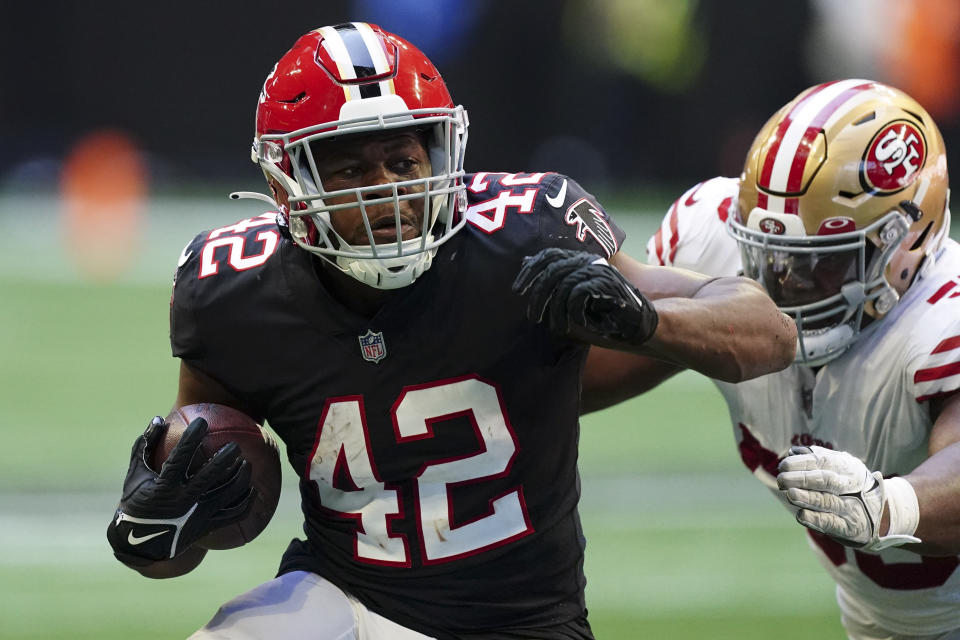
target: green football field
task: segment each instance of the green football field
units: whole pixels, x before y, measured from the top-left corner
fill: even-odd
[[[175,393],[176,363],[169,355],[167,336],[168,287],[166,277],[182,244],[204,225],[178,209],[150,228],[152,239],[128,274],[113,284],[86,284],[72,272],[55,236],[37,238],[35,223],[0,215],[0,402],[5,442],[0,451],[0,638],[99,639],[182,638],[204,623],[224,600],[271,577],[288,539],[299,534],[298,503],[290,473],[277,515],[262,537],[243,548],[212,553],[196,571],[181,578],[157,582],[142,578],[113,559],[103,533],[117,499],[132,440],[154,413],[166,413]],[[738,461],[723,402],[708,381],[688,372],[642,398],[583,419],[581,470],[583,478],[582,512],[587,541],[587,601],[599,640],[649,638],[842,639],[831,583],[808,550],[802,530]],[[635,241],[631,252],[642,257],[642,245]],[[249,214],[240,210],[222,224]]]

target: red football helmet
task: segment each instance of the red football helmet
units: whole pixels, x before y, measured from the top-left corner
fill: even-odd
[[[468,122],[463,106],[455,106],[441,76],[427,57],[410,43],[371,24],[357,22],[319,28],[302,36],[275,66],[264,83],[257,110],[252,159],[262,167],[296,244],[327,260],[346,273],[371,286],[385,290],[409,285],[430,266],[437,247],[459,230],[464,223],[465,193],[463,164]],[[318,141],[406,128],[415,128],[425,140],[431,166],[430,177],[391,183],[392,193],[384,195],[384,184],[326,192],[317,169]],[[392,202],[400,229],[400,201],[423,199],[424,212],[419,237],[392,242],[376,244],[365,208]],[[359,208],[363,214],[369,245],[351,245],[335,232],[330,220],[331,213],[343,208]],[[349,204],[328,204],[324,199],[349,196]]]
[[[799,335],[797,362],[820,365],[842,354],[857,338],[865,316],[879,319],[891,311],[925,265],[929,265],[950,229],[948,174],[943,139],[933,119],[916,101],[897,89],[873,81],[851,79],[825,83],[806,90],[776,113],[758,134],[748,154],[740,183],[738,217],[730,216],[728,228],[740,245],[745,274],[761,282],[782,311],[796,319]]]

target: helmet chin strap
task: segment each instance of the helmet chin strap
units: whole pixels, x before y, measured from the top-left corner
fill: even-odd
[[[852,343],[855,334],[853,328],[848,324],[841,324],[820,333],[813,334],[801,331],[798,335],[797,352],[795,358],[796,363],[811,367],[820,366],[827,363],[843,354]]]
[[[337,256],[334,263],[340,270],[363,283],[377,289],[390,290],[405,287],[411,284],[431,266],[436,249],[390,258],[357,257]],[[421,241],[420,237],[402,242],[403,248],[408,248],[412,245],[419,245]],[[433,242],[433,235],[428,235],[427,242]]]
[[[859,323],[862,313],[858,312],[848,312],[843,322],[826,330],[805,330],[799,325],[797,348],[795,363],[813,367],[824,365],[843,354],[855,340],[859,333]],[[861,309],[867,297],[863,283],[850,281],[841,288],[841,293],[847,304]]]

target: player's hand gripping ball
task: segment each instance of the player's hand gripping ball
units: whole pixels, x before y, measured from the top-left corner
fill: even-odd
[[[241,457],[249,464],[253,492],[248,510],[242,519],[215,529],[197,540],[197,545],[207,549],[228,549],[238,547],[252,540],[262,532],[274,514],[279,500],[281,484],[281,464],[277,444],[267,431],[243,412],[224,405],[205,403],[181,407],[169,420],[162,437],[152,452],[151,467],[159,471],[179,441],[188,425],[197,418],[205,418],[208,429],[191,461],[188,473],[194,472],[220,449],[230,443],[236,443]]]
[[[218,405],[205,404],[184,407],[172,415],[169,424],[156,416],[134,443],[120,501],[107,529],[107,538],[117,558],[131,567],[145,567],[157,562],[177,558],[189,549],[200,551],[237,547],[254,538],[266,526],[278,502],[280,483],[279,456],[275,446],[258,425],[243,413]]]
[[[659,318],[653,305],[614,267],[605,260],[589,253],[550,247],[542,250],[535,255],[526,257],[512,287],[514,292],[527,299],[526,315],[530,321],[543,324],[553,333],[603,346],[618,348],[641,345],[652,337],[657,327]]]

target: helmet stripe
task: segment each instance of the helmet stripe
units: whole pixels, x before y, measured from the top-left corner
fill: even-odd
[[[844,80],[821,85],[809,93],[788,112],[778,128],[778,141],[771,148],[765,160],[764,174],[761,178],[761,186],[774,192],[783,193],[795,193],[801,188],[803,172],[813,142],[823,126],[831,116],[853,97],[872,86],[868,80]]]
[[[843,105],[860,92],[870,87],[869,83],[860,85],[843,91],[817,113],[804,131],[796,151],[788,173],[786,192],[795,193],[801,189],[804,170],[810,149],[823,126],[832,114],[836,112]]]
[[[383,95],[378,83],[365,83],[362,79],[374,76],[387,70],[382,65],[378,69],[373,51],[378,50],[382,57],[382,49],[377,42],[372,48],[357,25],[362,25],[370,29],[365,23],[349,23],[335,26],[335,30],[340,37],[347,55],[346,64],[352,67],[352,73],[350,77],[358,80],[359,96],[362,99]]]
[[[363,83],[363,78],[377,75],[389,70],[383,50],[369,26],[364,23],[350,23],[321,28],[321,32],[324,37],[323,45],[336,63],[340,79],[347,81],[343,86],[346,101],[350,101],[382,95],[381,82]],[[374,41],[371,46],[358,25],[366,27]],[[378,52],[382,63],[378,66],[374,52]],[[355,84],[349,80],[361,80]]]
[[[822,84],[812,89],[803,99],[793,106],[780,122],[774,135],[774,139],[773,143],[767,152],[761,172],[759,181],[759,185],[764,188],[769,189],[771,177],[775,160],[778,154],[785,135],[791,123],[791,117],[805,101],[815,94],[825,89],[835,83],[836,81]]]
[[[321,45],[325,48],[337,67],[339,77],[345,80],[356,79],[355,69],[345,44],[336,27],[324,27],[319,30],[323,37]],[[349,84],[342,85],[346,101],[357,100],[361,98],[360,92],[357,86]]]
[[[361,37],[370,55],[375,73],[375,75],[380,75],[391,71],[390,65],[387,59],[381,40],[373,30],[369,24],[361,22],[354,22],[353,25]],[[381,95],[388,95],[395,94],[393,82],[392,78],[387,80],[380,82]]]
[[[352,73],[350,77],[360,79],[371,76],[377,75],[378,71],[375,68],[373,57],[363,36],[357,28],[355,23],[336,25],[334,29],[342,41],[347,57],[346,62],[352,66]]]
[[[779,124],[774,135],[774,140],[766,155],[758,183],[761,188],[769,189],[770,181],[775,158],[779,152],[782,140],[790,124],[789,117],[784,117]]]
[[[782,213],[786,212],[786,207],[785,198],[774,195],[762,194],[764,197],[764,204],[760,205],[760,200],[758,197],[758,207],[768,211]]]

